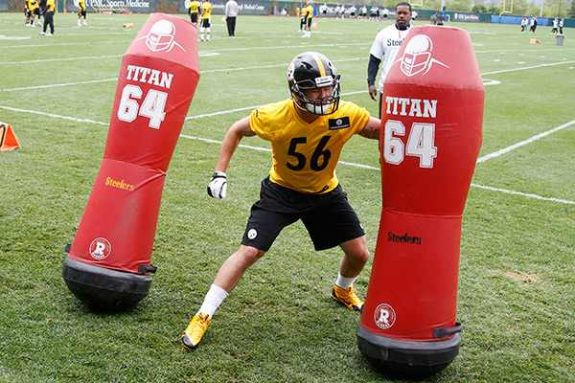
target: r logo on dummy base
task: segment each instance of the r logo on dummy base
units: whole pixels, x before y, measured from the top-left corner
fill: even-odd
[[[374,312],[374,320],[377,327],[384,330],[390,328],[394,325],[396,318],[396,314],[393,308],[389,305],[385,303],[381,303],[383,304],[378,305]]]

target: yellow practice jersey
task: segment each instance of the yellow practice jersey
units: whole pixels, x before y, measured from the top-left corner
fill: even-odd
[[[302,120],[297,113],[293,100],[289,99],[282,102],[266,105],[253,111],[249,116],[250,129],[263,139],[271,142],[272,148],[272,166],[270,172],[270,181],[294,190],[305,193],[325,193],[331,191],[338,185],[338,181],[335,170],[343,146],[353,135],[363,129],[369,121],[370,114],[366,109],[349,102],[340,101],[339,108],[335,113],[325,116],[319,116],[315,121],[308,123]]]
[[[55,0],[47,0],[46,5],[46,10],[49,12],[55,12],[56,10],[56,4]]]
[[[78,5],[81,10],[85,10],[86,8],[86,4],[85,0],[79,0],[78,3]]]
[[[189,3],[189,9],[190,13],[198,13],[199,11],[200,6],[200,2],[196,0],[194,0]]]
[[[35,0],[30,0],[26,3],[28,4],[28,9],[32,11],[40,7],[37,1]]]
[[[202,12],[201,17],[203,19],[209,19],[211,16],[212,8],[212,4],[209,2],[204,2],[201,7]]]
[[[313,16],[313,7],[311,4],[302,8],[302,17],[306,18],[312,18]]]

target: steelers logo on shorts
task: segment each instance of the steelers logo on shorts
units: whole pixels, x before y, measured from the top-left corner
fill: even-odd
[[[256,230],[252,228],[248,231],[247,236],[250,240],[252,240],[256,238],[258,234]]]

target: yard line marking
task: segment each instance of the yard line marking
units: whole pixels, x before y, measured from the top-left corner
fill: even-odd
[[[116,81],[118,78],[109,78],[105,79],[93,80],[86,81],[63,83],[52,84],[33,86],[23,87],[0,89],[0,92],[9,92],[25,90],[31,90],[40,89],[53,88],[71,86],[86,84],[89,84],[107,82]]]
[[[490,191],[503,193],[505,194],[516,195],[528,198],[533,199],[551,202],[558,203],[562,204],[575,205],[575,201],[568,200],[555,198],[551,197],[546,197],[531,193],[526,193],[507,189],[499,188],[478,184],[472,183],[471,186],[476,188]]]
[[[228,72],[237,71],[249,70],[254,69],[261,69],[281,67],[287,67],[286,63],[282,63],[280,64],[272,64],[256,66],[240,67],[222,68],[212,69],[201,71],[201,74],[206,73]],[[346,62],[363,60],[363,58],[357,57],[352,58],[343,59],[335,60],[331,61],[338,62]]]
[[[550,197],[546,197],[532,193],[526,193],[508,189],[499,188],[473,183],[470,186],[475,188],[512,195],[515,195],[527,198],[556,203],[561,204],[575,205],[575,201]],[[380,170],[380,168],[374,166],[340,160],[338,163],[347,166],[370,170]],[[217,140],[182,134],[181,137],[213,144],[221,144],[221,141]],[[271,152],[271,149],[263,147],[241,144],[238,146],[241,148],[265,152]]]
[[[117,76],[113,78],[110,78],[75,82],[61,83],[22,87],[0,89],[0,92],[11,92],[25,90],[29,90],[53,88],[79,85],[95,83],[112,82],[117,81]],[[224,72],[229,72],[256,69],[262,69],[280,67],[287,67],[285,63],[275,64],[244,67],[240,67],[220,68],[201,71],[200,74]],[[360,61],[363,58],[353,57],[355,58],[347,58],[333,61],[340,62]],[[245,108],[241,108],[233,111],[247,110]],[[217,111],[214,115],[219,115]]]
[[[562,204],[575,205],[575,201],[550,197],[546,197],[531,193],[527,193],[472,183],[471,186],[476,188],[508,194],[522,196],[528,198],[544,201]],[[109,124],[99,121],[88,119],[83,119],[55,114],[12,107],[0,105],[0,109],[17,112],[33,114],[57,119],[61,119],[76,122],[86,123],[104,126],[109,126]],[[194,140],[215,144],[221,144],[220,140],[205,138],[184,134],[180,134],[181,137]],[[347,166],[371,170],[379,170],[379,167],[344,161],[338,161],[342,164]],[[247,149],[265,152],[271,152],[270,148],[241,144],[240,143],[239,147]],[[575,120],[574,120],[567,124],[575,124]]]
[[[539,133],[528,138],[522,141],[516,143],[507,147],[485,155],[477,159],[477,163],[482,163],[505,154],[519,148],[529,144],[547,136],[554,133],[567,128],[575,124],[575,120],[571,120],[571,121],[546,131]]]
[[[237,112],[255,109],[264,105],[268,105],[267,104],[262,104],[244,107],[220,111],[196,115],[188,116],[185,119],[186,121],[199,119],[221,115],[231,114]],[[367,90],[357,90],[359,91],[354,91],[342,93],[341,96],[346,96],[364,93],[367,93]]]
[[[68,57],[62,58],[55,58],[43,59],[20,61],[6,61],[0,62],[0,65],[16,65],[31,64],[51,62],[67,61],[84,60],[92,60],[106,58],[120,58],[124,55],[119,54],[117,55],[89,56]],[[220,54],[217,52],[199,52],[199,57],[204,57],[217,56]]]
[[[0,92],[7,92],[23,90],[41,89],[80,85],[85,84],[103,82],[109,82],[116,81],[118,78],[109,78],[107,79],[93,80],[87,81],[64,83],[59,83],[50,85],[46,85],[12,88],[0,89]],[[200,74],[205,73],[214,73],[230,71],[235,71],[281,67],[286,65],[282,63],[283,64],[272,64],[260,66],[255,66],[235,68],[220,68],[202,71]],[[544,66],[549,66],[558,65],[566,63],[575,63],[575,61],[563,61],[558,63],[543,64],[534,66],[503,70],[502,71],[486,72],[481,74],[482,76],[492,74],[520,71],[537,68]],[[240,108],[227,111],[215,112],[204,115],[207,117],[216,115],[226,114],[249,109],[253,107],[248,107],[244,108]],[[495,80],[488,80],[484,79],[484,85],[487,86],[500,84]],[[348,59],[332,60],[337,62],[358,61],[363,58],[346,58]],[[68,58],[66,59],[46,59],[49,60],[71,60],[75,58]],[[203,54],[209,56],[213,53],[208,51]],[[118,56],[101,56],[104,57],[120,57]],[[43,60],[32,60],[35,62],[39,62]],[[193,117],[189,117],[186,119],[196,119]],[[0,65],[4,63],[1,61]]]
[[[520,71],[539,68],[543,67],[547,67],[565,64],[574,63],[575,63],[574,59],[569,61],[564,61],[551,63],[543,64],[536,65],[509,69],[493,71],[482,73],[482,75],[488,75],[504,73]]]
[[[24,109],[11,107],[2,105],[0,105],[0,109],[2,109],[17,112],[26,113],[54,118],[57,119],[61,119],[76,122],[80,122],[89,123],[97,125],[107,126],[110,124],[102,122],[89,119],[82,119],[74,117],[60,115],[49,113],[38,111]]]
[[[42,59],[22,61],[8,61],[0,62],[0,65],[17,65],[37,63],[55,62],[62,61],[88,60],[98,60],[104,58],[117,58],[122,56],[120,55],[105,55],[103,56],[82,56],[78,57],[58,58]]]
[[[42,44],[26,44],[7,46],[3,46],[2,49],[6,49],[9,48],[13,49],[32,48],[42,48],[44,47],[49,48],[57,46],[86,46],[86,44],[95,45],[103,44],[104,45],[126,43],[129,41],[110,40],[105,41],[94,41],[84,42],[64,43]]]

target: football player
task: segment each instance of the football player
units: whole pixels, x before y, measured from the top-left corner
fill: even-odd
[[[316,52],[305,52],[293,58],[288,68],[287,77],[291,98],[255,109],[248,116],[233,123],[225,135],[215,169],[207,188],[210,197],[224,199],[227,193],[227,170],[234,152],[244,137],[257,136],[272,143],[272,164],[269,174],[261,183],[260,199],[252,207],[240,246],[221,266],[198,311],[191,320],[182,337],[183,345],[190,350],[197,347],[207,330],[217,309],[236,285],[246,270],[266,254],[283,228],[299,220],[303,222],[317,251],[339,246],[343,252],[338,275],[332,288],[332,298],[350,310],[360,311],[364,302],[357,295],[353,284],[369,258],[364,231],[354,210],[350,205],[335,173],[342,148],[355,134],[378,140],[380,120],[370,116],[367,110],[350,102],[340,101],[340,77],[331,61],[325,56]]]
[[[381,30],[376,36],[371,48],[367,73],[368,91],[371,98],[375,101],[379,92],[380,109],[381,112],[381,94],[383,91],[383,85],[386,77],[394,61],[401,44],[406,36],[410,27],[412,11],[411,5],[406,2],[400,2],[395,6],[396,14],[396,23]],[[375,81],[379,67],[383,61],[378,87],[375,86]]]
[[[311,28],[313,16],[313,7],[311,4],[311,0],[306,0],[306,6],[302,8],[302,13],[303,27],[304,29],[302,37],[310,38],[311,36]]]
[[[28,12],[27,13],[27,24],[32,27],[36,26],[35,25],[36,17],[40,18],[40,9],[39,4],[37,0],[28,0],[27,3]]]
[[[56,9],[56,5],[55,0],[47,0],[46,5],[46,11],[44,15],[43,31],[40,33],[41,35],[52,36],[54,33],[54,16]],[[50,27],[50,31],[48,33],[47,30],[48,26]]]
[[[200,6],[200,2],[197,0],[193,0],[189,2],[189,5],[188,10],[190,17],[191,23],[195,26],[197,26],[198,22],[198,17]]]
[[[211,19],[212,5],[209,0],[204,0],[201,7],[201,23],[200,27],[201,41],[209,41],[211,37]]]
[[[86,0],[78,0],[78,11],[77,13],[78,17],[77,24],[80,28],[82,25],[87,26],[87,22],[86,17],[87,13],[86,6]]]

